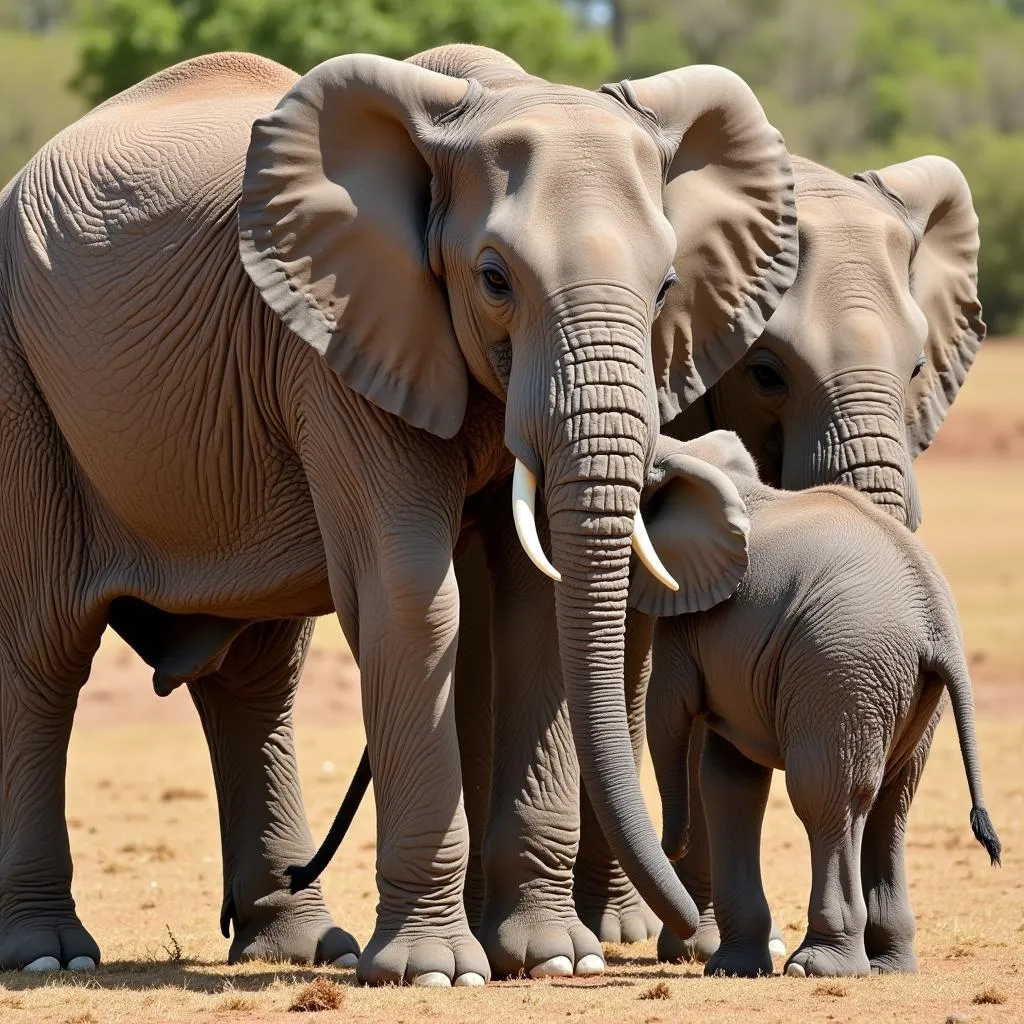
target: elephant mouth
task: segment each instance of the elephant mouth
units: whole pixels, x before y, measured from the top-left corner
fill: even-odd
[[[515,462],[512,490],[513,519],[519,541],[528,557],[539,570],[555,582],[560,583],[562,579],[561,574],[550,562],[540,543],[535,517],[536,508],[537,476],[518,457]],[[639,507],[634,514],[631,545],[638,558],[655,579],[674,592],[679,591],[679,585],[665,567],[656,552],[651,541]]]

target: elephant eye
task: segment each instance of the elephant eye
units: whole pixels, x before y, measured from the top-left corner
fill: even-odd
[[[660,289],[656,299],[655,308],[655,317],[660,312],[664,304],[668,291],[679,279],[673,268],[667,276]]]
[[[749,367],[749,373],[755,384],[761,391],[774,394],[786,390],[785,382],[779,373],[772,367],[763,363],[755,363]]]
[[[495,299],[507,299],[511,293],[511,286],[508,279],[502,271],[493,266],[483,267],[480,274],[487,292]]]
[[[919,375],[926,364],[927,360],[923,352],[918,358],[911,374],[911,379],[915,378]]]

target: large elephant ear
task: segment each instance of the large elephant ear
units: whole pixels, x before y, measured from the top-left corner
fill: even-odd
[[[653,355],[662,423],[669,421],[711,387],[752,345],[797,275],[798,247],[793,171],[782,136],[768,121],[752,90],[734,73],[716,66],[694,66],[603,89],[640,113],[662,143],[666,169],[663,197],[664,211],[675,232],[677,245],[675,268],[680,281],[667,292],[665,305],[653,328]]]
[[[273,111],[253,124],[238,217],[241,257],[246,270],[268,304],[296,334],[319,351],[346,384],[383,409],[444,438],[453,436],[461,425],[467,400],[468,374],[450,319],[446,294],[431,269],[426,232],[431,202],[431,149],[442,122],[454,116],[471,91],[471,83],[386,58],[358,54],[334,58],[313,69],[296,83]]]
[[[634,556],[631,574],[629,605],[647,614],[662,617],[707,610],[731,596],[745,574],[748,563],[747,545],[750,527],[746,509],[732,476],[757,476],[753,460],[734,432],[718,431],[692,442],[680,442],[662,435],[657,441],[643,515],[655,550],[680,587],[676,593],[659,583]]]
[[[980,243],[977,218],[966,179],[955,163],[937,156],[926,156],[853,176],[878,188],[909,221],[915,236],[915,249],[910,268],[911,291],[929,323],[924,367],[910,383],[907,400],[906,419],[908,445],[913,458],[929,446],[960,389],[986,334],[977,288]]]

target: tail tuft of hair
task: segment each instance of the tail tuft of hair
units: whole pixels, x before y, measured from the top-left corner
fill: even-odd
[[[1001,865],[1001,843],[994,828],[987,810],[982,807],[973,807],[970,816],[970,822],[973,833],[977,840],[984,846],[990,857],[992,866]]]

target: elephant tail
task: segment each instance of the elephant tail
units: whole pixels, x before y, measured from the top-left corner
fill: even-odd
[[[290,880],[290,892],[295,894],[307,888],[317,880],[337,852],[348,830],[365,794],[371,780],[371,771],[367,748],[365,748],[349,787],[330,828],[321,845],[309,862],[304,865],[292,865],[285,869],[285,874]]]
[[[986,849],[993,865],[1001,865],[1001,843],[985,806],[975,728],[975,712],[971,680],[961,644],[956,643],[937,655],[932,662],[924,667],[942,679],[950,695],[960,747],[972,803],[970,822],[974,836]]]

